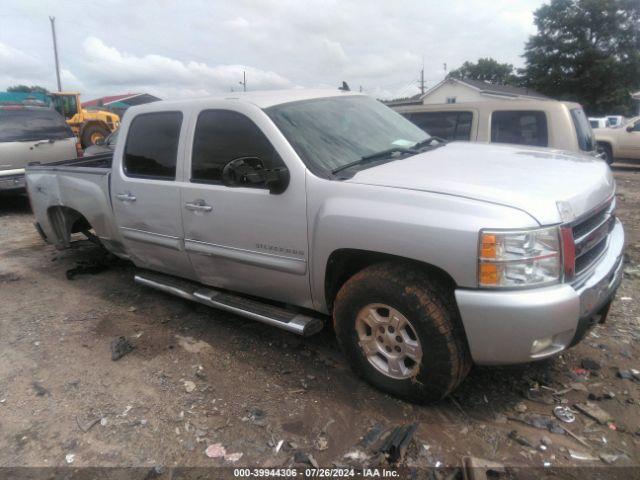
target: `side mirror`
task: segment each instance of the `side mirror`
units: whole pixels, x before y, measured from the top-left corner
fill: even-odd
[[[222,182],[225,186],[234,187],[259,187],[268,188],[271,194],[279,194],[285,192],[290,180],[290,175],[288,169],[284,166],[279,168],[267,169],[259,158],[255,157],[241,157],[233,160],[226,164],[222,172]]]
[[[630,125],[626,127],[626,131],[629,132],[635,131],[634,130],[635,125],[634,127],[634,125]]]

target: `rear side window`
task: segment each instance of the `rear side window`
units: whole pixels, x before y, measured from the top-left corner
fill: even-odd
[[[547,147],[548,143],[548,134],[547,121],[545,113],[541,111],[496,111],[492,113],[491,122],[491,141],[498,143],[505,143]]]
[[[579,148],[584,151],[591,151],[595,149],[595,141],[591,126],[582,108],[576,108],[570,110],[571,115],[576,131]]]
[[[0,108],[0,142],[13,142],[47,140],[60,140],[73,137],[74,135],[62,116],[58,114],[55,110],[46,108]]]
[[[407,118],[423,130],[430,134],[450,141],[457,140],[462,140],[467,141],[471,139],[471,128],[473,116],[472,112],[464,111],[448,111],[446,112],[423,112],[407,114]]]
[[[272,145],[261,130],[247,117],[237,112],[225,110],[208,110],[201,113],[198,118],[195,131],[193,148],[191,181],[198,183],[221,183],[222,171],[226,164],[235,159],[246,157],[259,158],[266,168],[275,168],[284,164]]]
[[[133,119],[128,132],[124,158],[124,169],[126,174],[131,177],[148,178],[167,180],[175,180],[177,155],[182,117],[182,112],[158,112],[139,115]]]

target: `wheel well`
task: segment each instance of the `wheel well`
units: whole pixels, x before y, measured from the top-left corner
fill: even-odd
[[[427,263],[414,260],[399,256],[384,253],[354,249],[340,249],[333,252],[328,259],[325,277],[325,300],[329,311],[333,310],[333,303],[338,292],[342,286],[347,280],[360,271],[374,264],[389,261],[417,265],[424,269],[427,274],[438,279],[446,286],[452,289],[456,286],[455,282],[449,274],[440,268]]]
[[[596,141],[597,146],[598,145],[605,146],[611,149],[612,151],[612,146],[611,142],[607,141]]]
[[[60,206],[55,206],[48,209],[48,215],[59,244],[66,247],[69,246],[71,234],[76,233],[83,232],[93,228],[86,218],[78,211],[68,207]]]

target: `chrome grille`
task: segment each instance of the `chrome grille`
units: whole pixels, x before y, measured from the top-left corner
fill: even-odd
[[[615,199],[611,199],[603,205],[595,210],[572,226],[572,230],[575,247],[575,275],[578,276],[588,271],[599,259],[603,255],[607,248],[608,236],[615,224]]]

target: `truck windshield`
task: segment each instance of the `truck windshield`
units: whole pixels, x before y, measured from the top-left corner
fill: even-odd
[[[315,173],[327,175],[332,171],[363,158],[380,152],[407,149],[418,143],[428,139],[429,135],[400,115],[376,100],[365,96],[347,96],[323,98],[289,103],[267,108],[266,112],[290,143],[307,166]]]
[[[0,142],[16,142],[40,140],[55,140],[66,139],[74,136],[70,128],[66,123],[63,117],[54,110],[49,108],[0,108]]]
[[[592,152],[595,148],[595,141],[591,126],[582,108],[575,108],[570,111],[576,131],[579,148],[584,151]]]

